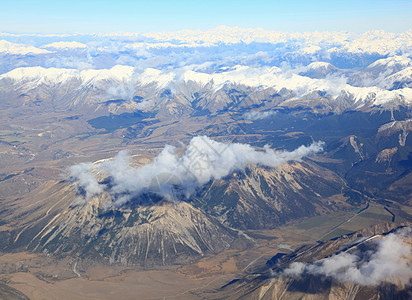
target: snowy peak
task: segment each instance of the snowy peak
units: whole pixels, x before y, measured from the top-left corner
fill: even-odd
[[[70,42],[65,42],[61,41],[63,42],[56,42],[52,43],[42,46],[42,48],[48,48],[60,50],[81,49],[83,49],[87,48],[87,45],[79,42],[74,41]]]
[[[23,44],[20,44],[9,42],[5,40],[0,40],[0,54],[7,55],[26,55],[30,54],[32,55],[45,54],[49,54],[53,52],[44,49],[40,49],[32,46],[28,46]]]
[[[209,83],[214,85],[215,89],[220,89],[226,84],[234,84],[243,85],[251,87],[268,87],[273,86],[274,82],[272,80],[276,78],[276,74],[280,74],[280,69],[276,67],[271,67],[255,68],[244,66],[238,65],[224,72],[218,73],[209,74],[200,72],[189,71],[185,72],[183,78],[185,82],[193,81],[198,83],[204,86]]]
[[[9,79],[18,82],[37,82],[38,84],[43,83],[64,83],[70,80],[76,79],[81,81],[82,83],[95,82],[104,80],[108,80],[120,82],[130,79],[135,68],[128,66],[116,66],[110,69],[90,70],[81,71],[74,69],[52,68],[34,67],[18,68],[0,76],[0,79]]]
[[[319,79],[327,77],[325,76],[336,74],[340,70],[330,63],[321,61],[319,62],[313,62],[305,67],[303,71],[299,73],[301,75],[316,79]]]
[[[392,67],[396,66],[400,66],[405,67],[411,64],[411,59],[405,56],[392,56],[385,59],[380,59],[371,64],[368,68],[372,68],[380,66]]]
[[[385,78],[385,83],[387,88],[390,89],[397,89],[409,87],[412,87],[412,67],[408,67],[400,71]]]
[[[327,70],[336,69],[336,67],[331,64],[327,62],[311,62],[306,68],[306,70]]]
[[[138,75],[137,80],[142,86],[146,86],[154,84],[159,88],[166,88],[169,84],[169,83],[173,81],[176,75],[172,72],[163,71],[152,68],[146,68],[142,73]]]
[[[110,69],[87,70],[81,71],[80,76],[82,82],[88,82],[92,81],[93,82],[106,80],[109,81],[115,81],[120,82],[125,81],[129,81],[134,71],[134,67],[118,65]]]
[[[376,76],[380,74],[384,74],[386,76],[396,73],[409,66],[411,66],[411,60],[409,57],[403,56],[392,56],[385,59],[380,59],[376,61],[367,67],[365,71],[370,72]]]
[[[344,90],[344,92],[351,96],[354,100],[355,103],[359,104],[358,108],[367,103],[374,105],[384,105],[391,102],[395,101],[399,101],[405,104],[412,104],[412,88],[405,88],[391,91],[378,88],[379,87],[355,87],[347,85]]]
[[[71,78],[75,77],[79,73],[77,70],[73,69],[46,68],[40,67],[27,67],[25,68],[18,68],[0,76],[0,79],[10,79],[17,82],[40,81],[41,83],[46,82],[50,82],[54,83],[67,81]]]

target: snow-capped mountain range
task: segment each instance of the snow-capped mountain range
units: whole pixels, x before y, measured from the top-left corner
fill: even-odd
[[[274,95],[282,99],[267,108],[278,105],[311,107],[319,105],[329,107],[328,111],[338,112],[369,107],[391,107],[412,105],[412,32],[394,34],[377,31],[360,34],[320,32],[304,33],[285,33],[255,29],[232,28],[223,26],[209,31],[186,31],[163,33],[139,34],[132,33],[81,35],[21,35],[4,33],[0,34],[0,58],[0,88],[30,97],[40,91],[55,91],[42,94],[41,98],[57,97],[61,100],[48,99],[54,103],[65,102],[65,107],[92,106],[112,99],[122,99],[129,103],[128,109],[159,110],[163,102],[176,102],[190,110],[194,107],[215,111],[231,105],[233,91],[242,92],[244,97],[254,98],[251,104],[260,105]]]
[[[376,86],[369,86],[363,87],[348,85],[344,76],[334,76],[335,67],[327,63],[311,63],[306,69],[313,71],[326,71],[324,78],[312,78],[291,72],[285,72],[277,67],[266,67],[256,68],[245,66],[236,66],[220,72],[208,73],[184,68],[172,70],[160,70],[149,68],[140,71],[130,66],[124,66],[118,65],[110,69],[95,69],[85,70],[33,67],[17,68],[0,76],[0,82],[11,82],[10,88],[21,90],[26,93],[36,89],[40,86],[51,89],[60,88],[65,85],[71,85],[74,90],[78,90],[92,86],[108,93],[102,94],[98,100],[109,100],[115,98],[125,98],[124,91],[128,90],[128,97],[133,98],[142,89],[150,89],[152,94],[158,94],[167,88],[174,94],[182,93],[182,89],[190,87],[190,93],[209,91],[216,92],[231,86],[242,86],[248,89],[259,90],[273,89],[277,93],[283,90],[291,92],[289,97],[284,98],[288,101],[306,97],[310,94],[317,93],[337,101],[344,95],[357,105],[365,104],[374,105],[381,105],[395,101],[408,105],[412,105],[412,92],[411,67],[384,78],[381,85],[391,87],[387,89]],[[392,88],[395,82],[402,82],[403,84],[400,89]],[[328,77],[328,69],[332,75]]]

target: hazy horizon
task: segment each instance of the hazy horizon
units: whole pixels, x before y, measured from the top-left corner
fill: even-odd
[[[373,30],[382,30],[395,33],[404,32],[412,29],[412,2],[403,0],[389,1],[335,1],[331,2],[321,1],[304,1],[296,0],[287,2],[258,0],[252,3],[247,1],[209,1],[205,3],[194,3],[190,1],[156,1],[149,3],[124,0],[115,2],[109,1],[63,1],[53,2],[41,0],[34,3],[30,1],[4,2],[0,14],[0,32],[27,33],[79,33],[88,34],[97,32],[101,33],[116,32],[153,32],[176,31],[188,29],[204,31],[222,25],[233,27],[250,28],[263,28],[267,30],[285,32],[334,31],[343,31],[358,33]]]

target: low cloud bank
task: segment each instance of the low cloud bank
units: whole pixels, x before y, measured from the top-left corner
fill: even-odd
[[[264,119],[268,118],[277,114],[277,112],[275,111],[249,111],[251,112],[244,113],[242,116],[244,119],[253,121],[257,120]]]
[[[172,191],[178,190],[181,196],[188,197],[199,187],[213,179],[220,179],[228,175],[233,171],[245,169],[248,164],[260,165],[270,167],[276,167],[289,161],[299,161],[305,156],[322,151],[323,142],[316,142],[308,146],[301,146],[292,152],[282,151],[275,151],[266,146],[263,151],[258,151],[248,144],[232,143],[221,143],[204,136],[193,137],[182,156],[177,155],[175,146],[166,145],[160,154],[150,163],[138,168],[131,166],[131,157],[126,151],[122,151],[112,160],[104,162],[100,165],[86,164],[73,165],[69,170],[72,178],[78,181],[79,188],[84,191],[86,200],[100,193],[104,190],[108,191],[113,197],[114,205],[121,205],[129,201],[134,197],[147,191],[155,192],[168,200],[173,200]],[[110,183],[104,184],[97,181],[96,177],[97,173],[102,173],[110,179]]]
[[[412,248],[411,244],[412,232],[412,228],[408,227],[397,231],[388,235],[383,238],[377,238],[371,241],[365,242],[372,246],[363,251],[358,249],[352,253],[344,252],[333,256],[313,263],[306,263],[296,262],[291,264],[289,268],[285,270],[283,274],[288,276],[297,277],[307,274],[328,276],[336,279],[366,286],[378,285],[383,282],[399,282],[408,283],[412,276]]]

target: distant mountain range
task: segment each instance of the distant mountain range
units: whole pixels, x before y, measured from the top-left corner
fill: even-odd
[[[215,113],[220,110],[227,109],[234,104],[242,105],[244,109],[258,106],[260,110],[271,109],[276,106],[291,107],[305,107],[309,109],[322,106],[326,112],[339,113],[350,110],[366,110],[375,107],[387,108],[410,107],[412,102],[411,75],[411,67],[406,67],[400,71],[393,73],[384,64],[390,64],[387,59],[374,63],[363,71],[349,73],[324,63],[313,63],[297,74],[284,72],[276,67],[265,67],[255,68],[244,66],[236,66],[228,70],[210,74],[198,71],[186,70],[164,71],[149,68],[139,73],[131,66],[116,66],[110,69],[94,70],[83,70],[34,67],[18,68],[0,76],[3,96],[10,106],[22,105],[27,106],[33,105],[33,99],[36,98],[36,105],[49,109],[68,109],[76,111],[87,109],[95,112],[95,116],[110,113],[141,111],[178,116],[184,114],[189,115],[201,111],[208,111]],[[383,74],[388,75],[380,79],[379,86],[361,86],[363,81],[375,81]],[[346,80],[354,81],[357,76],[358,80],[351,85],[347,84]],[[386,71],[378,71],[380,66]],[[234,93],[238,94],[234,100]]]
[[[36,97],[36,105],[48,108],[87,111],[95,117],[109,113],[121,113],[142,110],[166,116],[175,116],[213,112],[228,108],[235,101],[242,101],[242,108],[258,106],[263,110],[277,106],[314,108],[323,107],[324,112],[340,113],[349,110],[363,110],[373,107],[395,108],[399,106],[410,107],[412,99],[411,61],[408,55],[412,48],[412,44],[409,33],[393,34],[377,31],[360,35],[345,33],[319,33],[291,34],[261,30],[221,27],[208,31],[188,31],[173,33],[139,34],[53,35],[23,35],[3,33],[0,45],[0,58],[3,62],[0,77],[1,97],[7,100],[9,105],[30,106]]]

